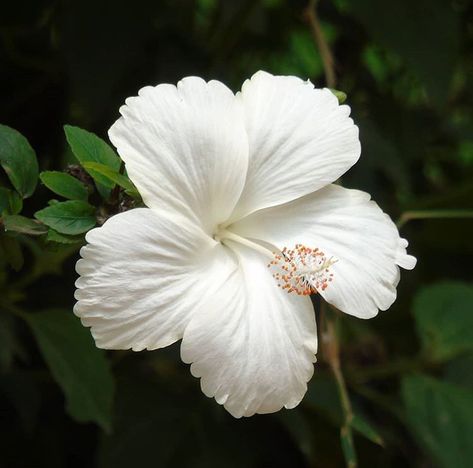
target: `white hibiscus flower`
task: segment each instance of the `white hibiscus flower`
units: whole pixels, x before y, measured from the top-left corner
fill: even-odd
[[[389,307],[395,300],[400,268],[413,269],[416,259],[406,254],[407,241],[401,239],[393,222],[365,193],[332,184],[358,160],[360,153],[358,130],[349,117],[350,107],[340,104],[328,89],[315,89],[312,84],[290,76],[275,76],[258,71],[235,96],[224,84],[189,76],[175,86],[167,84],[143,88],[120,109],[122,117],[110,128],[109,136],[126,165],[129,176],[139,190],[147,207],[132,210],[112,217],[104,225],[89,232],[79,260],[75,312],[90,329],[98,347],[109,349],[151,350],[164,347],[182,339],[181,356],[201,382],[203,393],[221,403],[235,418],[295,407],[303,398],[316,361],[317,339],[314,311],[308,293],[317,293],[343,312],[366,319]]]

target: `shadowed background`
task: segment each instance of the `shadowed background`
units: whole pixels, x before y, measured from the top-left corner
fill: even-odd
[[[113,352],[90,354],[94,347],[85,329],[65,326],[49,354],[44,349],[39,325],[9,313],[9,302],[17,303],[27,315],[72,309],[77,246],[46,248],[26,239],[22,241],[25,264],[17,273],[7,264],[5,251],[0,259],[0,466],[8,468],[45,467],[338,467],[346,464],[339,433],[343,415],[333,377],[321,354],[304,401],[294,410],[237,421],[201,393],[199,384],[179,358],[179,344],[157,352]],[[36,150],[41,170],[62,169],[75,160],[64,138],[63,124],[68,123],[93,131],[106,140],[107,129],[117,118],[120,105],[143,86],[176,81],[190,74],[223,81],[235,92],[257,69],[309,78],[318,86],[325,86],[323,64],[308,21],[305,1],[259,0],[137,0],[133,2],[36,0],[5,3],[0,16],[0,122],[22,132]],[[466,0],[431,0],[384,2],[373,0],[321,0],[317,8],[322,30],[335,58],[336,88],[345,92],[361,134],[362,156],[359,163],[343,177],[343,185],[367,191],[396,220],[405,212],[473,209],[473,3]],[[473,221],[469,219],[414,219],[403,225],[401,234],[411,241],[409,251],[419,259],[417,269],[402,276],[396,304],[370,322],[344,316],[338,320],[342,367],[359,427],[354,426],[354,440],[359,466],[468,467],[473,459],[473,448],[468,438],[473,431],[473,288],[471,284]],[[24,213],[30,216],[52,197],[45,186],[38,186],[34,197],[25,201]],[[0,185],[8,186],[8,179],[1,173]]]

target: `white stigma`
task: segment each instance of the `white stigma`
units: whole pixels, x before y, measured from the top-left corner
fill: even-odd
[[[327,258],[324,253],[317,248],[309,248],[301,244],[296,244],[293,250],[285,248],[279,253],[273,252],[274,259],[267,266],[274,271],[273,276],[281,288],[287,290],[288,293],[295,293],[299,295],[308,295],[317,293],[325,290],[333,278],[333,273],[330,272],[330,267],[337,262],[333,257]]]

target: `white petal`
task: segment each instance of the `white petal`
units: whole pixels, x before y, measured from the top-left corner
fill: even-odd
[[[290,76],[273,76],[264,72],[259,72],[243,84],[240,96],[244,106],[250,153],[248,172],[245,188],[231,220],[233,220],[259,209],[287,202],[312,192],[334,181],[347,171],[358,159],[361,151],[357,128],[349,117],[350,109],[347,105],[340,106],[337,99],[329,89],[315,89],[312,83]]]
[[[329,257],[334,256],[338,261],[329,268],[334,276],[325,291],[320,292],[326,300],[344,312],[362,318],[369,318],[375,316],[379,310],[387,310],[396,298],[396,289],[399,279],[399,266],[410,270],[415,266],[416,258],[406,254],[407,241],[399,237],[398,230],[392,221],[365,192],[350,190],[334,185],[330,185],[316,192],[289,203],[257,212],[229,227],[234,232],[242,236],[259,239],[272,243],[281,249],[285,246],[290,248],[299,243],[312,248],[319,248]]]
[[[81,276],[76,282],[76,304],[73,312],[81,318],[83,325],[90,327],[98,347],[109,349],[130,349],[137,350],[162,348],[182,338],[183,331],[199,302],[208,294],[212,294],[237,266],[233,257],[229,256],[225,248],[216,242],[187,220],[168,216],[146,208],[139,208],[112,217],[102,227],[91,230],[85,237],[89,244],[81,249],[82,259],[77,262],[76,269]]]
[[[229,243],[239,257],[240,269],[229,278],[216,296],[211,297],[200,309],[185,329],[181,350],[182,360],[192,364],[191,371],[194,376],[200,377],[202,390],[208,397],[213,397],[235,417],[250,416],[256,413],[268,413],[277,411],[283,407],[293,408],[302,400],[307,388],[307,381],[312,377],[317,347],[316,327],[313,306],[308,298],[286,294],[278,287],[266,267],[267,259],[254,251],[236,244]]]
[[[226,220],[233,209],[241,193],[246,176],[248,160],[248,145],[241,105],[230,90],[218,81],[206,82],[198,77],[188,77],[179,82],[177,86],[166,84],[140,89],[138,97],[127,98],[126,105],[120,109],[122,116],[110,129],[109,136],[125,163],[128,174],[139,190],[147,206],[154,208],[171,208],[201,223],[206,232],[212,231],[216,225]]]

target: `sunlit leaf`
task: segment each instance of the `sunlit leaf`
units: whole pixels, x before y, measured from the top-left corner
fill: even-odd
[[[35,152],[25,137],[15,130],[5,125],[0,125],[0,163],[7,174],[13,186],[24,199],[31,196],[35,189],[38,177],[38,164]]]
[[[95,180],[99,181],[104,177],[106,178],[114,184],[118,185],[123,188],[124,188],[127,193],[136,197],[140,195],[137,190],[128,177],[113,170],[103,164],[91,162],[87,162],[83,164],[83,166]]]
[[[57,171],[45,171],[40,174],[41,181],[53,192],[66,198],[73,200],[81,200],[86,201],[88,197],[88,192],[87,187],[74,177],[65,173]]]
[[[43,312],[23,315],[34,335],[43,356],[56,380],[64,392],[66,399],[66,409],[73,418],[81,422],[95,422],[108,432],[111,428],[111,419],[114,388],[114,380],[104,352],[96,347],[88,329],[82,326],[79,319],[70,312],[64,311],[45,311]]]
[[[73,200],[75,201],[58,202],[35,213],[35,217],[46,225],[63,234],[67,234],[74,235],[84,233],[96,225],[95,212],[95,208],[86,202]]]
[[[94,134],[78,127],[65,125],[64,128],[67,140],[75,156],[82,165],[88,162],[94,162],[102,164],[117,172],[120,168],[121,162],[113,149],[103,140]],[[108,178],[100,175],[94,179],[99,183],[98,188],[102,187],[101,194],[106,197],[115,184]]]

